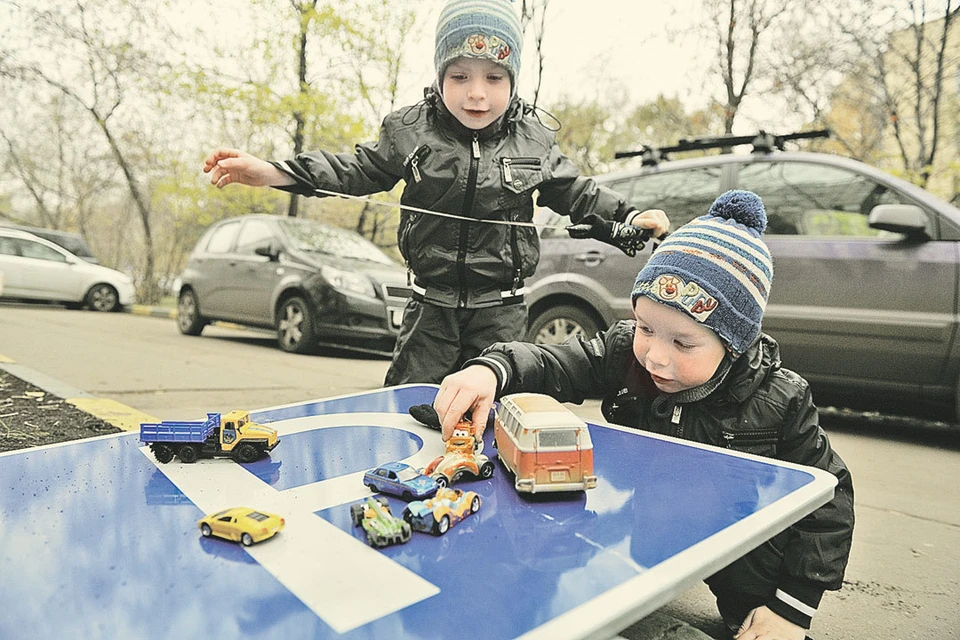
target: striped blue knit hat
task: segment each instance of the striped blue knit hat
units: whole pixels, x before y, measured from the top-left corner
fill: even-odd
[[[697,218],[677,229],[661,244],[638,274],[632,293],[633,303],[641,295],[683,312],[715,332],[734,357],[741,355],[760,336],[761,324],[773,277],[773,267],[770,253],[761,236],[768,224],[763,203],[757,195],[749,191],[731,190],[718,197],[706,215]]]
[[[487,58],[507,69],[511,78],[512,92],[516,94],[517,78],[519,73],[522,42],[522,30],[519,18],[513,7],[513,0],[448,0],[441,11],[436,28],[435,65],[441,89],[444,70],[455,58],[462,57]]]

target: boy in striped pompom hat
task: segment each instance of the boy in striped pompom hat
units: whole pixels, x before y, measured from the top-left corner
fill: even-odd
[[[720,614],[735,639],[772,638],[804,639],[825,590],[841,589],[851,544],[854,521],[852,481],[848,470],[821,427],[807,380],[781,366],[778,343],[761,330],[774,272],[770,253],[762,238],[767,222],[763,201],[751,191],[728,191],[714,202],[707,214],[680,227],[659,246],[637,276],[632,293],[635,321],[621,321],[593,338],[575,338],[562,345],[538,345],[516,342],[495,344],[443,381],[434,404],[445,432],[467,411],[484,416],[498,396],[521,392],[547,393],[562,402],[581,402],[585,398],[603,398],[601,409],[608,422],[824,469],[838,478],[834,499],[705,580],[716,597]],[[627,637],[706,638],[701,632],[657,613],[632,627]]]

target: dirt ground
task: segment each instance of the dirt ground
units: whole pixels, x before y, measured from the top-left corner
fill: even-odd
[[[119,432],[120,429],[80,409],[61,398],[51,394],[5,371],[0,370],[0,452],[8,451]]]

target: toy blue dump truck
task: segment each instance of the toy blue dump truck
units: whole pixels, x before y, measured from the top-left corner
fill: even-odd
[[[261,458],[276,447],[280,440],[275,429],[252,422],[248,411],[234,410],[223,416],[219,413],[209,413],[206,421],[165,421],[158,423],[141,423],[140,442],[147,443],[159,463],[169,463],[175,455],[182,463],[194,463],[198,458],[231,457],[238,462],[252,462]]]

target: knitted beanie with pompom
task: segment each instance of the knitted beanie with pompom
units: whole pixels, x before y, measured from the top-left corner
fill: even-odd
[[[773,277],[773,266],[769,250],[761,237],[768,223],[761,198],[749,191],[731,190],[718,197],[706,215],[697,218],[677,229],[661,244],[638,274],[632,293],[633,303],[641,296],[681,311],[716,333],[733,357],[738,357],[758,339]]]

